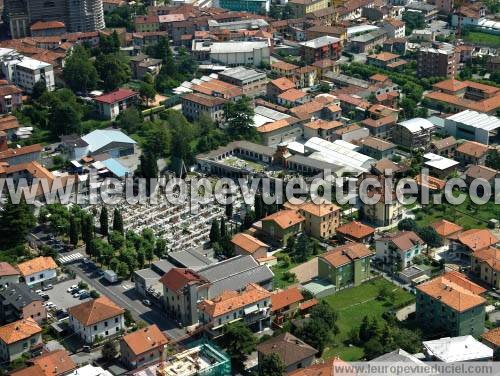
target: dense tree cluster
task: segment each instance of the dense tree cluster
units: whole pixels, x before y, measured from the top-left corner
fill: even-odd
[[[429,226],[425,226],[421,227],[417,225],[417,224],[414,220],[409,218],[405,218],[398,223],[398,229],[401,231],[413,231],[418,234],[421,239],[430,247],[439,247],[443,245],[442,240],[439,235],[433,227]]]

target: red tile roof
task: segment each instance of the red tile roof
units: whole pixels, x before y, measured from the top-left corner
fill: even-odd
[[[432,223],[431,225],[441,237],[446,237],[461,231],[464,229],[462,227],[452,222],[443,219],[440,220]]]
[[[202,277],[193,271],[189,269],[183,268],[172,268],[165,274],[161,277],[160,282],[169,289],[173,291],[177,292],[187,285],[189,284],[203,281]]]
[[[30,27],[31,30],[34,31],[49,29],[54,29],[58,28],[62,29],[65,28],[65,24],[63,22],[57,21],[38,21],[33,24]]]
[[[319,256],[322,260],[323,259],[331,265],[335,267],[339,267],[350,263],[357,259],[368,257],[374,255],[365,244],[359,243],[349,243],[347,244],[333,248],[333,249]]]
[[[69,315],[72,316],[84,326],[93,325],[97,323],[123,314],[124,310],[113,302],[106,296],[102,296],[69,308],[68,311]]]
[[[299,291],[297,287],[290,287],[290,288],[276,292],[271,295],[271,311],[277,311],[283,308],[292,304],[301,302],[304,298],[300,291]]]
[[[463,232],[457,237],[457,241],[463,245],[469,248],[473,252],[481,250],[489,247],[498,243],[499,241],[494,234],[490,231],[486,229],[473,229]]]
[[[235,234],[231,240],[231,243],[241,248],[247,252],[252,254],[258,250],[258,249],[263,247],[267,249],[269,246],[258,239],[250,235],[243,233]]]
[[[138,95],[138,93],[132,90],[124,88],[120,88],[113,91],[111,92],[94,98],[95,101],[103,103],[111,104],[119,102],[124,100]]]
[[[374,234],[375,230],[374,228],[357,221],[353,221],[340,226],[335,230],[340,234],[359,240]]]
[[[294,210],[281,210],[266,217],[261,220],[264,221],[272,221],[276,223],[280,228],[285,229],[293,226],[304,221],[304,217]]]
[[[35,320],[30,317],[29,318],[16,321],[0,327],[0,340],[9,345],[22,340],[25,340],[33,336],[42,332],[42,328],[37,324]]]
[[[77,367],[74,361],[70,358],[69,353],[65,350],[56,350],[49,352],[45,353],[31,360],[34,365],[38,365],[44,372],[46,376],[55,376],[64,375],[76,369]]]
[[[129,334],[125,335],[122,339],[127,345],[135,356],[145,353],[151,350],[159,347],[164,346],[168,343],[168,339],[162,331],[158,327],[156,324],[154,324],[138,330]]]

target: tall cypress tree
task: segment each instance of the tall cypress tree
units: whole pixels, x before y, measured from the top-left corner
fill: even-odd
[[[220,223],[220,229],[221,239],[223,239],[225,238],[227,234],[225,221],[224,217],[222,217]]]
[[[103,236],[107,236],[109,232],[108,217],[108,212],[106,206],[103,206],[101,210],[100,217],[100,232]]]
[[[79,222],[77,218],[73,215],[70,218],[69,231],[69,235],[70,243],[75,246],[78,244],[79,238]]]
[[[220,237],[221,237],[219,225],[218,221],[215,218],[212,222],[210,231],[209,236],[210,242],[212,243],[216,243],[220,241]]]
[[[120,233],[121,235],[124,232],[123,221],[121,213],[117,208],[114,209],[113,218],[113,231],[116,231]]]

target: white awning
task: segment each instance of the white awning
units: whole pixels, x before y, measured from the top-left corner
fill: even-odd
[[[258,311],[259,309],[257,305],[252,305],[252,306],[245,308],[244,309],[244,314],[246,315],[254,313]]]

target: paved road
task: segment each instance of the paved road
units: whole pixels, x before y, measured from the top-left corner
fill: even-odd
[[[161,330],[165,331],[170,338],[177,339],[187,334],[184,329],[178,328],[174,320],[167,318],[164,313],[158,307],[148,307],[142,304],[141,298],[135,291],[133,282],[128,281],[124,281],[119,284],[114,284],[110,285],[100,279],[93,270],[85,269],[82,263],[78,263],[67,266],[74,271],[76,275],[103,295],[105,295],[121,307],[129,309],[132,315],[135,320],[142,320],[148,323],[157,325]]]

